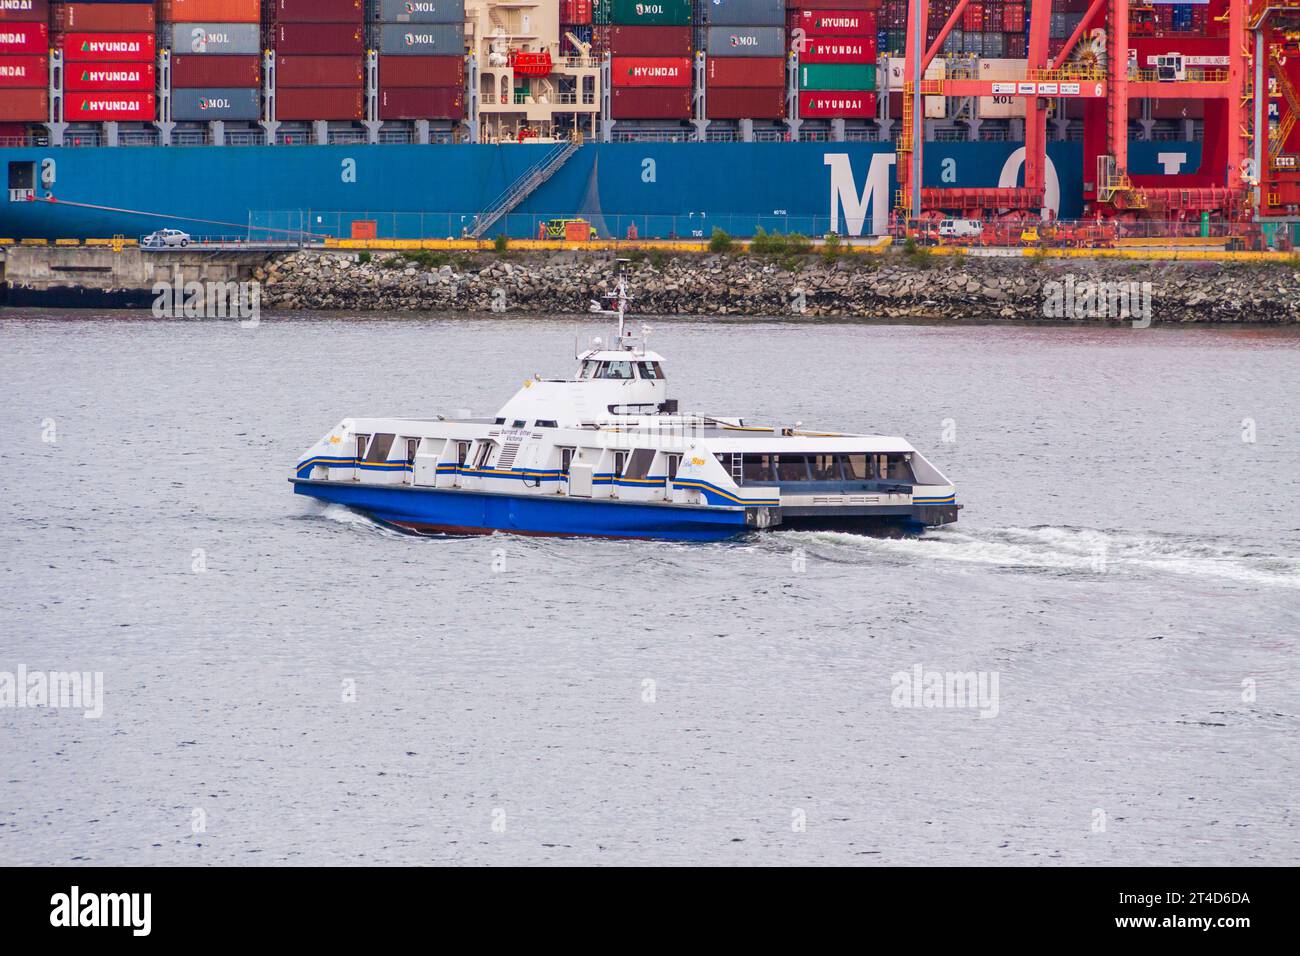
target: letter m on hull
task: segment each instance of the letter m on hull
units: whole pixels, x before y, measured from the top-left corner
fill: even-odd
[[[823,156],[824,164],[830,167],[830,188],[829,205],[830,231],[856,237],[864,234],[869,211],[872,217],[868,234],[881,235],[888,232],[890,203],[890,172],[896,161],[895,153],[878,153],[872,156],[864,189],[859,194],[854,178],[850,157],[843,153],[828,153]],[[842,214],[844,224],[843,230],[840,225]]]

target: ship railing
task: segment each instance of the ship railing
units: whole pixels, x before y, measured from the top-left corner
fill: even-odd
[[[1130,79],[1139,82],[1156,82],[1167,83],[1188,82],[1211,83],[1226,83],[1228,79],[1228,70],[1224,68],[1187,67],[1184,71],[1184,77],[1176,80],[1162,79],[1157,69],[1144,69],[1130,70]]]

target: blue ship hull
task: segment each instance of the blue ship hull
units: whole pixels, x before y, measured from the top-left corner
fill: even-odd
[[[0,164],[10,173],[16,164],[36,170],[36,193],[40,202],[9,200],[0,205],[0,238],[134,237],[166,225],[200,236],[225,236],[269,240],[314,236],[350,237],[353,220],[374,220],[380,238],[455,238],[553,146],[511,145],[353,145],[249,147],[37,147],[0,149]],[[708,236],[715,226],[735,235],[751,235],[757,227],[785,232],[871,234],[886,220],[897,187],[892,143],[631,143],[586,145],[491,232],[533,237],[542,218],[580,215],[591,220],[602,237],[624,237],[632,225],[641,238]],[[1022,183],[1023,150],[1018,143],[935,143],[926,144],[925,183],[936,186],[986,187]],[[1082,215],[1082,151],[1080,143],[1049,144],[1049,203],[1063,220]],[[1184,157],[1175,172],[1195,172],[1201,164],[1201,144],[1192,142],[1130,143],[1130,169],[1138,175],[1166,172],[1170,155]]]
[[[369,486],[293,479],[295,493],[351,507],[376,519],[407,530],[425,533],[480,534],[498,531],[527,535],[638,538],[701,542],[722,540],[746,531],[745,511],[546,496],[521,496],[423,488]]]

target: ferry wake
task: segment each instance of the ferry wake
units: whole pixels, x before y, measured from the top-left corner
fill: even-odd
[[[295,493],[350,507],[374,519],[418,534],[508,533],[711,541],[749,532],[784,529],[890,533],[913,532],[956,521],[959,508],[953,484],[903,438],[816,430],[801,425],[753,424],[746,419],[681,413],[677,399],[669,397],[663,357],[646,346],[650,330],[629,331],[627,276],[622,268],[605,303],[592,301],[591,312],[618,319],[615,342],[591,341],[572,380],[529,379],[491,418],[344,418],[305,453],[290,476]]]

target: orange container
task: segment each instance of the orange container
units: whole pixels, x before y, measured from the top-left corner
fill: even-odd
[[[260,0],[161,0],[158,6],[159,20],[163,22],[234,23],[260,23]]]
[[[351,239],[373,239],[377,238],[377,221],[373,220],[353,220],[351,223]]]

